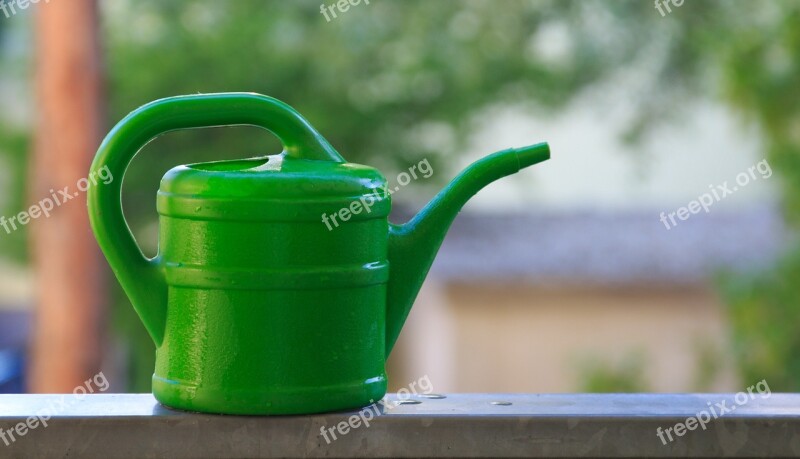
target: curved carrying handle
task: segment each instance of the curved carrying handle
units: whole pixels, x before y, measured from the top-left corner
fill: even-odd
[[[90,188],[87,192],[90,222],[98,242],[112,269],[157,346],[161,344],[165,328],[167,295],[164,273],[158,258],[148,259],[141,252],[124,218],[121,203],[121,187],[125,170],[138,151],[159,135],[175,130],[222,126],[249,125],[263,128],[278,136],[288,157],[345,162],[334,148],[293,108],[273,98],[251,93],[225,93],[175,97],[156,101],[137,109],[116,125],[102,143],[91,166],[91,173],[96,174],[106,167],[112,178],[109,184]]]

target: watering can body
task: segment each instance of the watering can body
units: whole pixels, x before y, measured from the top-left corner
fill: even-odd
[[[482,165],[476,162],[471,173],[452,183],[412,221],[398,227],[387,222],[391,204],[385,178],[374,168],[347,163],[296,111],[275,99],[254,94],[235,93],[177,97],[154,102],[127,116],[105,139],[91,168],[96,171],[108,166],[114,177],[121,177],[132,158],[148,141],[171,130],[230,125],[254,125],[270,130],[284,143],[283,153],[260,158],[178,166],[165,174],[156,198],[159,217],[159,253],[150,260],[141,254],[124,220],[120,203],[121,179],[89,190],[90,219],[99,244],[156,345],[157,354],[152,393],[166,406],[193,411],[233,414],[302,414],[360,407],[381,399],[386,391],[385,362],[448,227],[465,200],[490,181],[547,158],[550,152],[543,144],[527,150],[509,150]],[[343,215],[336,227],[325,223],[326,216]]]
[[[378,171],[370,168],[327,161],[293,159],[278,155],[266,158],[175,167],[164,176],[156,203],[160,217],[160,255],[167,286],[167,319],[153,379],[153,390],[165,405],[204,411],[283,414],[332,410],[364,405],[381,398],[386,390],[385,361],[385,308],[389,267],[387,257],[389,200],[376,200],[373,194],[385,181]],[[370,211],[351,215],[346,225],[328,228],[320,217],[363,202],[369,203],[372,199]]]

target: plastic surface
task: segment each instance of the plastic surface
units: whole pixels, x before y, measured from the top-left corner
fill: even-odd
[[[154,395],[164,405],[185,410],[233,414],[302,414],[360,407],[382,398],[386,390],[385,362],[449,226],[465,202],[486,184],[550,157],[547,144],[495,153],[471,165],[406,225],[389,225],[390,197],[374,198],[386,181],[376,169],[348,163],[291,107],[270,97],[255,94],[233,93],[177,97],[157,101],[142,107],[121,121],[103,142],[92,165],[93,172],[108,167],[117,181],[88,190],[89,213],[94,233],[115,274],[158,348],[153,384]],[[158,256],[150,260],[141,253],[124,219],[120,199],[121,178],[134,155],[152,139],[168,131],[227,125],[253,125],[269,130],[281,140],[285,151],[270,157],[180,166],[165,174],[158,196],[160,223]],[[335,227],[323,223],[321,215],[332,215],[359,202],[363,210]],[[369,212],[362,207],[373,199]]]

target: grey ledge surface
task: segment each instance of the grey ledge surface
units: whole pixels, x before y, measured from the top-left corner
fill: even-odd
[[[101,394],[84,396],[80,401],[75,395],[0,395],[0,457],[163,458],[236,457],[640,457],[800,457],[800,394],[756,394],[739,405],[733,394],[493,394],[413,395],[402,400],[394,393],[370,409],[373,416],[367,427],[362,421],[371,416],[365,411],[328,413],[316,415],[267,417],[211,415],[175,411],[162,406],[149,394]],[[673,442],[661,442],[655,429],[665,430],[719,403],[732,410],[679,437],[672,431]],[[45,427],[41,424],[9,441],[10,431],[33,415],[53,413]],[[343,435],[336,428],[349,420],[360,425]],[[320,432],[324,428],[331,443]]]

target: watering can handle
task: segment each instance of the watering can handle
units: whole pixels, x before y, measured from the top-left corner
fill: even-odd
[[[115,126],[101,145],[91,167],[91,173],[97,175],[101,170],[112,177],[110,184],[91,187],[87,192],[90,222],[99,244],[114,272],[157,346],[162,343],[166,318],[167,293],[164,272],[159,257],[148,259],[140,250],[124,218],[121,203],[121,189],[124,173],[134,156],[148,143],[162,134],[176,130],[222,126],[249,125],[263,128],[275,134],[282,143],[288,156],[296,158],[345,162],[334,148],[293,108],[271,97],[249,93],[224,93],[175,97],[155,101],[136,110]]]

